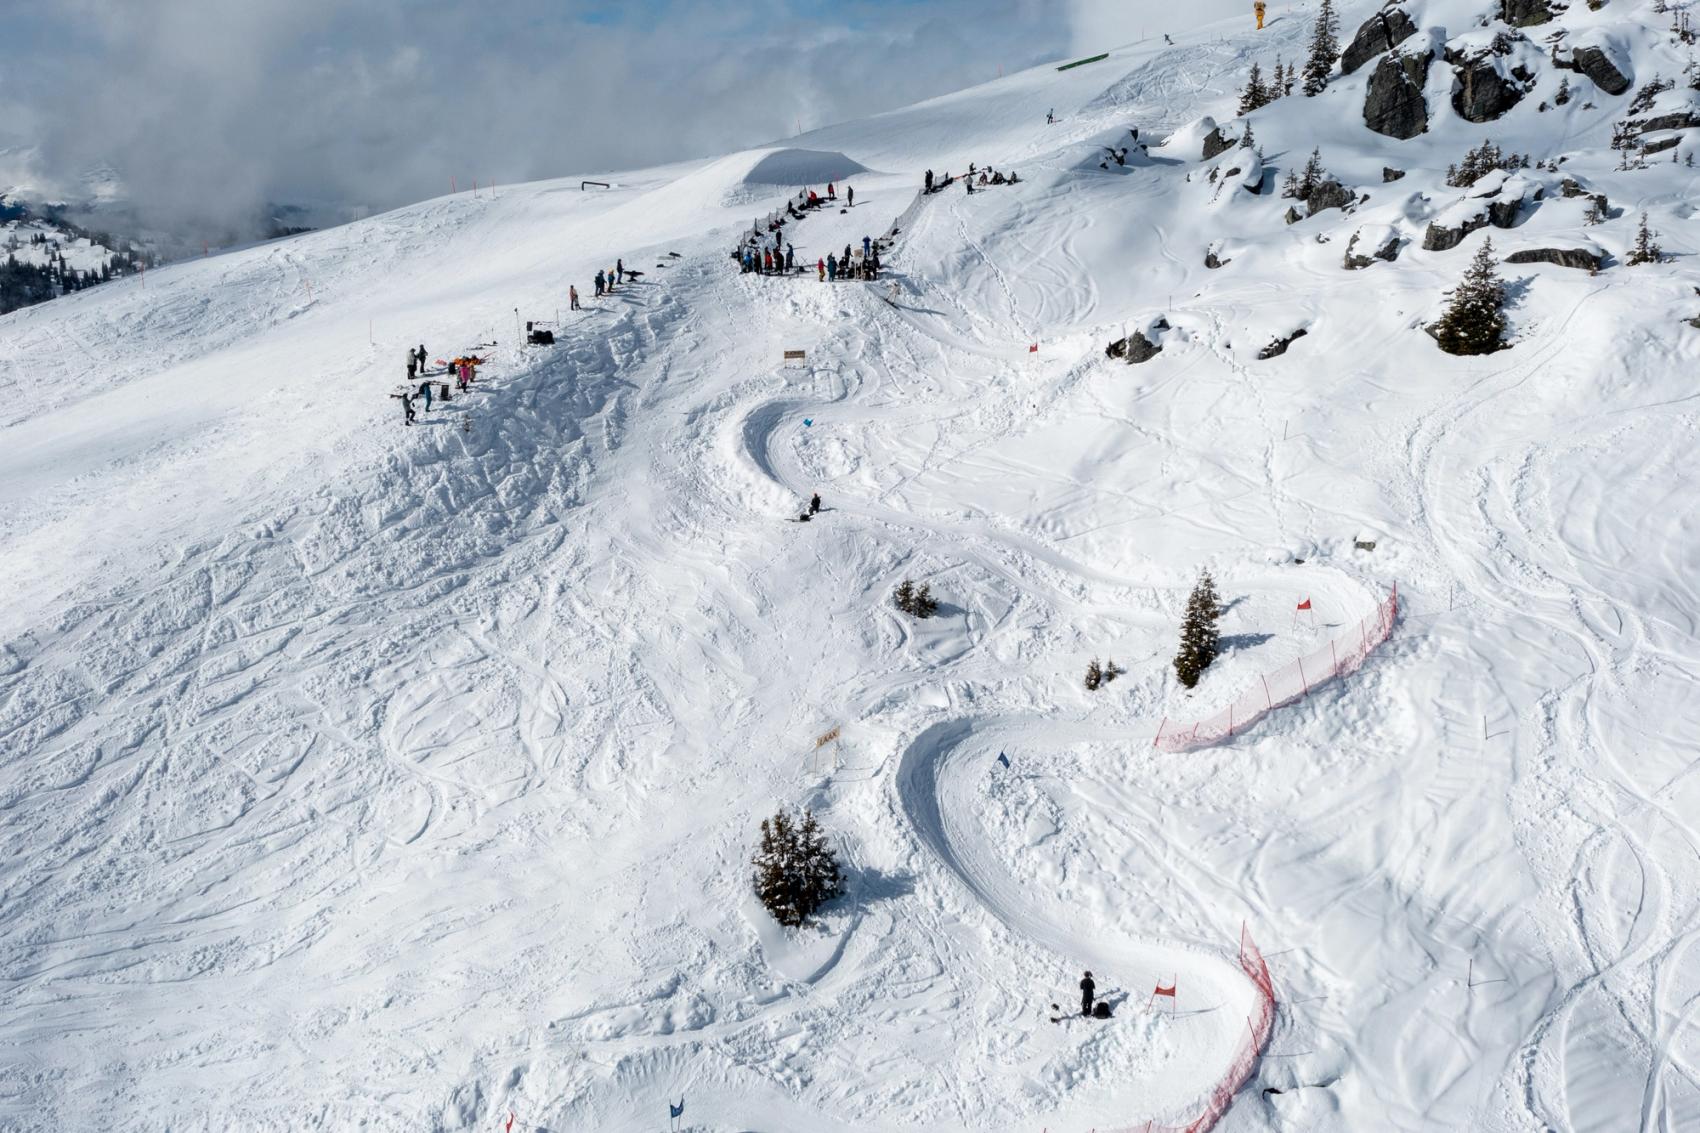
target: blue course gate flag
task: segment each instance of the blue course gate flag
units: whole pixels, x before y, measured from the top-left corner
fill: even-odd
[[[1005,753],[1001,752],[998,757],[998,761],[1007,769],[1010,767],[1010,763]]]
[[[670,1118],[678,1118],[683,1116],[685,1105],[683,1096],[677,1106],[669,1102]]]

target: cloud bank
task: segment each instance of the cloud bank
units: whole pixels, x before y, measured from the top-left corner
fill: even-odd
[[[362,204],[379,209],[448,191],[449,179],[505,182],[649,165],[738,148],[925,98],[1066,53],[1076,15],[1065,0],[745,0],[735,5],[707,0],[514,0],[485,4],[436,0],[59,0],[6,15],[10,44],[0,61],[0,106],[14,140],[34,145],[41,173],[64,186],[95,165],[109,164],[123,177],[137,206],[161,222],[234,223],[266,201]]]

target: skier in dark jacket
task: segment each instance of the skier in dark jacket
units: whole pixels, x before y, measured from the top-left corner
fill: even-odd
[[[624,272],[623,267],[623,258],[617,258],[615,274],[617,280],[623,281]]]
[[[826,266],[827,276],[829,281],[835,281],[838,274],[838,263],[834,255],[829,254],[826,261]]]
[[[1082,993],[1082,1000],[1081,1015],[1090,1017],[1092,1011],[1095,989],[1095,984],[1091,971],[1086,971],[1079,985]]]
[[[426,370],[428,357],[427,352],[423,344],[420,344],[417,350],[417,360],[419,372],[422,373]]]
[[[595,296],[600,297],[603,295],[605,288],[605,277],[603,271],[599,269],[594,280]]]
[[[932,170],[928,169],[925,174],[925,192],[929,194],[933,192],[934,186],[934,175]]]
[[[794,270],[794,258],[792,245],[788,243],[785,249],[785,255],[784,266],[787,272]]]
[[[872,243],[871,238],[865,235],[862,242],[865,261],[871,259],[871,247]]]
[[[847,192],[846,196],[847,202],[847,207],[853,207],[854,197],[854,192],[853,187],[847,186]]]
[[[809,506],[809,515],[817,514],[821,509],[821,498],[818,492],[812,495]]]

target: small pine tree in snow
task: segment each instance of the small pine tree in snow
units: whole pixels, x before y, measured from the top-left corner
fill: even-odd
[[[1590,204],[1584,215],[1584,222],[1589,225],[1597,225],[1603,223],[1608,217],[1604,198],[1598,195],[1593,195],[1590,199]]]
[[[1090,691],[1094,691],[1099,688],[1103,680],[1103,672],[1098,660],[1094,658],[1088,665],[1084,681],[1085,687]]]
[[[1328,176],[1320,160],[1319,149],[1314,149],[1299,176],[1297,186],[1298,191],[1296,195],[1301,198],[1307,198]]]
[[[1649,226],[1648,215],[1644,212],[1641,216],[1637,232],[1636,241],[1626,261],[1631,266],[1648,263],[1658,263],[1662,261],[1662,248],[1653,240],[1654,234]]]
[[[1261,69],[1258,63],[1254,61],[1251,65],[1246,85],[1241,93],[1238,110],[1239,115],[1246,115],[1266,104],[1269,100],[1267,89],[1264,84]]]
[[[1567,104],[1572,95],[1571,89],[1567,75],[1561,79],[1561,84],[1554,97],[1555,104],[1561,106]]]
[[[1183,619],[1180,646],[1173,663],[1178,679],[1188,689],[1195,687],[1203,672],[1219,654],[1220,636],[1217,621],[1222,611],[1212,577],[1206,570],[1201,575],[1189,598]]]
[[[1288,70],[1279,54],[1268,90],[1269,100],[1272,101],[1290,93],[1290,81],[1288,77]]]
[[[1314,26],[1307,60],[1303,70],[1303,89],[1306,96],[1313,97],[1325,89],[1339,54],[1339,47],[1337,35],[1337,19],[1332,0],[1322,0]]]
[[[1248,121],[1239,143],[1239,148],[1253,148],[1255,144],[1255,140],[1251,125]]]
[[[841,867],[811,811],[805,808],[801,823],[796,822],[782,810],[761,822],[761,842],[752,860],[755,888],[759,900],[782,926],[800,927],[819,907],[843,892]]]
[[[1491,240],[1485,240],[1459,284],[1452,290],[1449,308],[1430,330],[1441,349],[1453,355],[1477,355],[1490,353],[1502,349],[1505,324],[1503,310],[1505,298],[1504,287],[1497,274]]]
[[[904,579],[893,592],[893,603],[900,611],[918,618],[929,618],[937,612],[938,602],[930,593],[930,584],[915,585],[910,580]]]
[[[1285,198],[1297,198],[1299,194],[1299,186],[1296,173],[1289,169],[1282,185],[1281,195]]]

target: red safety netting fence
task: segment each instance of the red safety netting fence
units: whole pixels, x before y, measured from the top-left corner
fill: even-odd
[[[1247,1035],[1228,1071],[1211,1093],[1203,1112],[1190,1123],[1183,1125],[1164,1125],[1153,1122],[1120,1130],[1114,1133],[1208,1133],[1228,1110],[1234,1097],[1251,1077],[1272,1032],[1276,1008],[1272,982],[1267,963],[1243,924],[1238,961],[1242,970],[1258,990],[1258,1005],[1253,1014],[1247,1017]]]
[[[1354,671],[1390,634],[1398,612],[1398,593],[1396,584],[1388,597],[1379,604],[1376,611],[1350,630],[1309,655],[1265,675],[1245,690],[1233,703],[1209,718],[1186,725],[1171,724],[1165,717],[1154,740],[1155,748],[1175,752],[1212,744],[1240,732],[1277,708],[1298,701],[1328,679]]]

